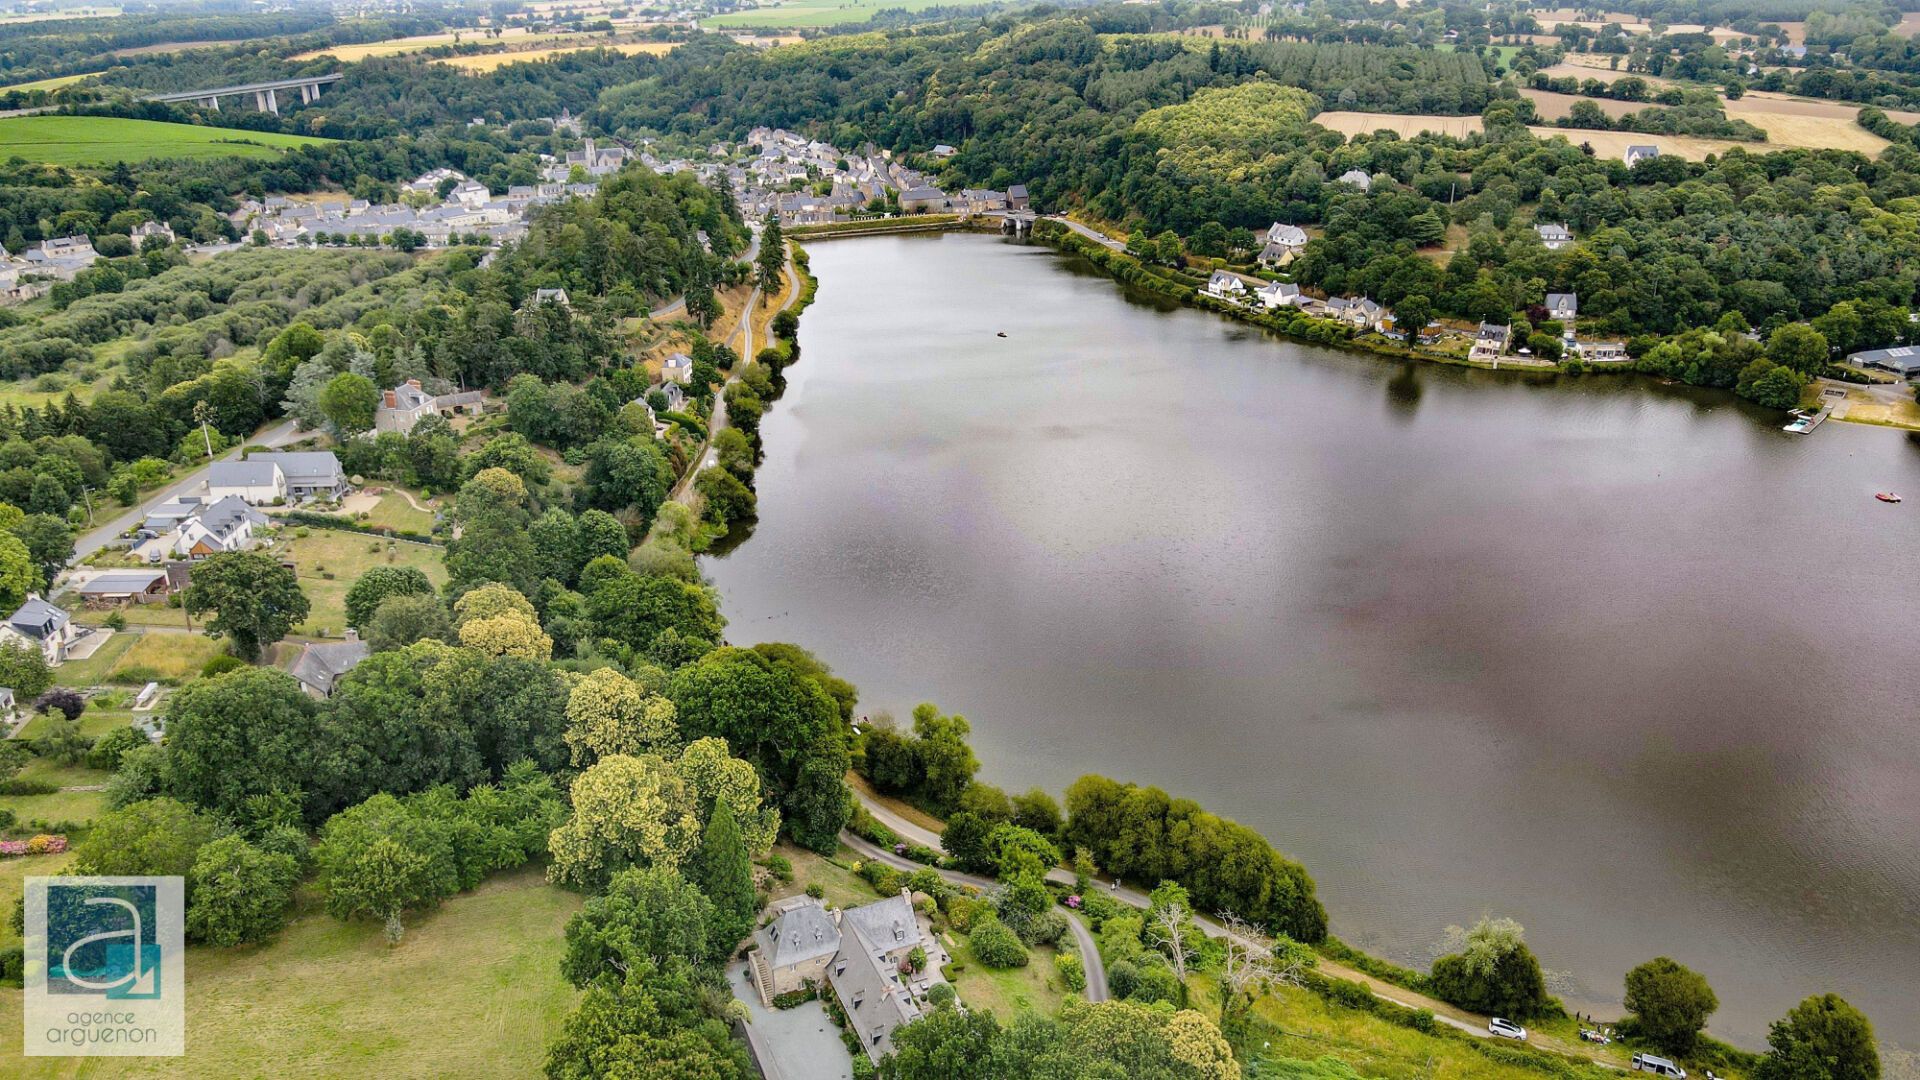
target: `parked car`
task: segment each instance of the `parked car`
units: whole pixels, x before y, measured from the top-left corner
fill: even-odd
[[[1664,1058],[1648,1054],[1634,1054],[1631,1063],[1632,1070],[1651,1073],[1657,1076],[1673,1078],[1677,1080],[1684,1080],[1688,1075],[1685,1070],[1672,1061]]]
[[[1507,1019],[1495,1017],[1490,1020],[1488,1028],[1489,1034],[1493,1036],[1523,1041],[1527,1040],[1527,1032],[1525,1028]]]

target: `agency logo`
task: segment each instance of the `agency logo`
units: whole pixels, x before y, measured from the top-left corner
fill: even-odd
[[[29,1055],[169,1056],[184,1053],[184,886],[180,877],[45,877],[27,879],[26,908],[25,1052]]]

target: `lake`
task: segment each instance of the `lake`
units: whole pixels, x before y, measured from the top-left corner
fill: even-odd
[[[861,712],[905,714],[923,699],[969,717],[985,779],[1011,790],[1063,788],[1086,771],[1157,785],[1253,826],[1313,872],[1338,934],[1378,955],[1425,966],[1448,927],[1492,914],[1516,917],[1571,1008],[1616,1010],[1626,969],[1666,954],[1707,974],[1723,1003],[1709,1030],[1750,1047],[1802,996],[1832,989],[1868,1011],[1884,1040],[1920,1047],[1920,610],[1915,601],[1916,507],[1876,503],[1878,489],[1920,495],[1920,444],[1899,432],[1832,422],[1803,437],[1727,395],[1661,386],[1635,376],[1568,378],[1415,365],[1284,341],[1204,312],[1154,305],[1050,251],[976,234],[823,241],[810,250],[820,285],[786,394],[764,420],[758,523],[749,541],[704,565],[722,592],[732,642],[800,642],[861,687]]]

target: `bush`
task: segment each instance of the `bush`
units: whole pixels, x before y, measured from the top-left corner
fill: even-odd
[[[53,794],[59,790],[59,785],[44,781],[15,777],[0,781],[0,796],[24,796]]]
[[[1063,952],[1055,956],[1055,966],[1065,985],[1073,992],[1078,993],[1085,991],[1087,982],[1086,975],[1080,958],[1077,953]]]
[[[969,943],[976,958],[986,967],[998,969],[1025,967],[1029,961],[1028,954],[1017,935],[996,919],[988,918],[978,922],[969,936]]]
[[[814,1000],[819,996],[817,988],[810,982],[801,988],[776,995],[772,998],[772,1004],[774,1008],[784,1010],[793,1008],[810,1001]]]
[[[127,750],[151,743],[146,735],[131,725],[113,729],[96,741],[86,757],[89,768],[112,772],[118,769],[121,757]]]
[[[24,978],[24,949],[22,945],[17,944],[0,949],[0,982],[10,986],[21,986]]]
[[[824,888],[818,883],[809,883],[805,889],[805,894],[809,897],[815,899],[824,899]]]
[[[794,872],[791,862],[784,856],[775,854],[769,856],[762,864],[779,880],[784,883],[791,882],[794,878]]]
[[[951,1006],[956,999],[957,994],[952,985],[946,982],[938,982],[929,987],[926,996],[928,1004],[932,1007],[937,1008]]]
[[[248,666],[244,660],[229,654],[222,654],[212,658],[201,668],[201,677],[206,678],[211,678],[227,672],[244,668]]]

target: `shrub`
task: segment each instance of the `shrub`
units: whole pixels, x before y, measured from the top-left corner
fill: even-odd
[[[810,883],[806,886],[805,893],[808,897],[815,899],[824,899],[824,888],[818,883]]]
[[[1076,994],[1085,991],[1087,981],[1084,969],[1078,954],[1069,952],[1062,952],[1055,957],[1055,966],[1065,985]]]
[[[1029,960],[1027,952],[1017,935],[996,919],[989,918],[978,921],[969,936],[969,943],[976,958],[986,967],[998,969],[1025,967]]]
[[[945,982],[939,982],[929,987],[926,995],[928,1004],[935,1008],[949,1007],[955,1000],[957,996],[956,992],[950,984]]]
[[[201,676],[207,678],[215,677],[230,671],[241,669],[248,666],[244,660],[229,654],[222,654],[212,658],[201,668]]]
[[[784,1010],[793,1008],[819,997],[817,987],[810,981],[801,988],[776,995],[772,999],[773,1008]]]
[[[1474,1012],[1526,1020],[1547,1013],[1555,1006],[1548,994],[1540,964],[1522,940],[1522,928],[1512,920],[1483,918],[1471,931],[1454,930],[1458,950],[1435,960],[1430,978],[1431,992],[1448,1002]]]
[[[791,882],[794,878],[794,871],[790,860],[781,855],[772,854],[762,864],[779,880],[783,882]]]
[[[87,756],[87,764],[91,768],[112,772],[118,769],[122,755],[128,750],[151,743],[146,735],[130,725],[113,729],[96,741]]]
[[[0,795],[9,796],[21,796],[53,794],[59,790],[59,785],[50,782],[16,777],[0,781]]]
[[[21,986],[24,978],[24,946],[17,944],[0,949],[0,982],[10,986]]]

